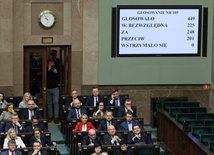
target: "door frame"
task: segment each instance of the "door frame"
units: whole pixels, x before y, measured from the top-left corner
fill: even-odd
[[[47,97],[46,98],[47,72],[47,63],[49,51],[52,48],[57,48],[61,49],[59,51],[60,55],[59,56],[62,61],[63,58],[63,65],[65,65],[63,72],[64,76],[64,79],[60,78],[60,83],[64,82],[64,85],[60,84],[59,89],[60,87],[60,96],[62,95],[66,95],[70,94],[71,86],[71,55],[72,49],[71,51],[72,46],[70,45],[31,45],[26,45],[28,46],[24,46],[24,61],[23,72],[24,78],[23,76],[24,84],[24,92],[30,92],[30,54],[37,51],[42,52],[42,98],[38,99],[38,104],[43,107],[43,112],[44,118],[47,118],[47,107],[46,103]],[[60,100],[59,102],[59,111],[61,111]],[[62,89],[64,86],[64,93],[62,93]],[[61,57],[65,56],[64,57],[64,58]],[[64,55],[63,53],[64,50]]]

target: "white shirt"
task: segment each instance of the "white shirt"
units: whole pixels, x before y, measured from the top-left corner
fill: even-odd
[[[21,138],[22,137],[17,137],[15,140],[17,148],[25,148],[26,147],[24,143]],[[6,148],[8,148],[8,139],[6,138],[5,137],[3,146],[4,150]]]

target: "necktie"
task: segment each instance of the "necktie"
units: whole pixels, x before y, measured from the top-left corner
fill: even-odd
[[[95,95],[94,100],[94,107],[96,107],[97,101],[97,97]]]
[[[76,110],[77,116],[78,119],[80,116],[80,110],[78,109]]]
[[[108,122],[108,126],[112,125],[111,124],[111,122],[110,121],[106,121]]]
[[[14,152],[10,153],[13,155],[14,155]]]
[[[119,106],[118,99],[117,97],[115,100],[115,106]]]
[[[14,124],[14,128],[16,132],[17,133],[18,133],[18,129],[17,125]]]

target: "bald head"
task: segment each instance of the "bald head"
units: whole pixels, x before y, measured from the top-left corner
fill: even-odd
[[[91,128],[88,132],[88,137],[89,135],[90,139],[95,139],[96,137],[96,130],[92,129]]]

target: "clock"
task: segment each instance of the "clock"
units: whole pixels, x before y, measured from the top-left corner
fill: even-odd
[[[42,27],[46,29],[50,29],[51,28],[55,25],[56,19],[54,14],[49,10],[45,10],[41,12],[39,16],[39,22]]]

